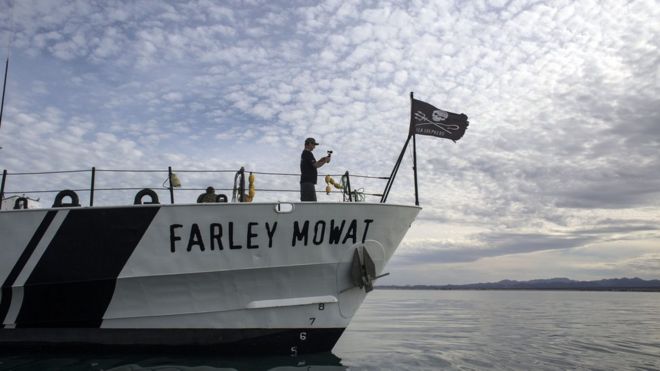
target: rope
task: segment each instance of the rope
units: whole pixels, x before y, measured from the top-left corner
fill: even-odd
[[[248,171],[246,168],[246,172],[249,172],[260,175],[266,175],[289,176],[300,176],[300,173],[284,173],[270,172],[266,172]],[[362,175],[351,174],[350,177],[363,178],[377,179],[386,180],[390,177]],[[326,177],[324,176],[339,177],[345,174],[319,174],[319,176]]]
[[[166,169],[160,170],[140,169],[96,169],[97,172],[119,172],[134,173],[138,173],[142,172],[147,173],[157,173],[168,172],[168,170]]]
[[[34,172],[20,172],[12,173],[8,172],[7,175],[35,175],[58,174],[70,173],[91,172],[91,169],[79,169],[75,170],[50,171]],[[95,168],[96,172],[113,172],[117,173],[121,172],[130,173],[159,173],[168,172],[167,169],[160,170],[146,169],[103,169]],[[172,169],[173,172],[186,173],[233,173],[237,170],[182,170]],[[245,171],[260,175],[294,176],[300,176],[300,174],[288,173],[266,172],[249,171],[245,169]],[[351,177],[360,178],[377,179],[386,180],[390,177],[351,174]],[[332,177],[338,177],[345,174],[318,174],[322,176],[328,175]]]
[[[91,168],[90,170],[76,170],[56,171],[32,172],[7,173],[8,177],[10,175],[15,175],[19,176],[24,175],[41,175],[54,174],[75,173],[87,172],[91,172]]]
[[[94,188],[94,191],[117,191],[140,190],[150,187],[112,187],[108,188]],[[57,193],[61,191],[61,190],[39,190],[15,191],[5,191],[4,194],[17,194],[40,193]],[[300,192],[300,189],[257,189],[254,191],[263,192]],[[203,191],[207,188],[177,188],[176,191]],[[72,191],[79,192],[89,192],[90,188],[86,188],[82,189],[71,189]],[[371,196],[382,196],[382,194],[360,192],[361,194]],[[232,191],[232,188],[215,188],[216,191]],[[344,192],[343,191],[331,191],[331,193],[339,194]],[[162,188],[151,188],[157,190],[167,190]]]
[[[235,170],[176,170],[176,172],[183,173],[233,173],[237,171]],[[173,173],[176,169],[172,169]]]
[[[75,170],[47,171],[6,173],[7,176],[44,175],[61,174],[84,173],[92,172],[92,169],[77,169]],[[169,170],[137,169],[95,169],[96,172],[119,173],[167,173]],[[146,187],[108,187],[104,188],[94,188],[94,191],[132,191],[144,189]],[[234,172],[237,170],[175,170],[180,173],[229,173]],[[57,193],[62,190],[49,190],[9,191],[5,191],[3,194],[50,193]],[[365,193],[361,188],[352,192],[355,199],[359,201],[363,201],[365,195],[382,197],[382,194],[370,193]],[[233,199],[239,198],[237,180],[238,182],[238,172],[234,180],[234,188],[215,188],[220,191],[228,191],[233,193]],[[347,180],[345,174],[336,174],[342,178],[341,182],[344,189],[340,191],[332,191],[329,193],[341,193],[347,196]],[[265,192],[299,192],[299,189],[254,189],[254,191]],[[289,176],[299,176],[299,174],[270,172],[249,172],[255,174],[266,175]],[[389,179],[389,177],[381,177],[353,174],[352,177],[359,178],[384,179]],[[198,191],[205,190],[205,188],[183,188],[177,187],[176,190],[181,191]],[[70,189],[76,192],[91,192],[90,188],[80,188],[78,189]],[[163,183],[163,187],[150,187],[157,190],[168,189]]]

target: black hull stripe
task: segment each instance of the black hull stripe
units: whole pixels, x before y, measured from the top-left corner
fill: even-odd
[[[0,301],[0,328],[3,328],[5,319],[10,306],[12,294],[12,286],[30,258],[39,243],[56,215],[57,211],[48,211],[44,218],[28,243],[26,247],[4,282],[2,286],[2,297]]]
[[[112,298],[116,283],[116,279],[156,215],[159,207],[133,207],[134,208],[98,209],[71,209],[68,214],[26,281],[23,302],[16,320],[16,327],[100,327],[103,316]]]
[[[83,351],[110,351],[182,353],[196,352],[218,354],[280,354],[289,355],[330,351],[343,333],[344,328],[255,329],[114,329],[78,328],[40,329],[36,328],[22,329],[17,328],[0,330],[0,344],[3,349],[27,349],[37,347],[42,350],[64,351],[68,350]]]

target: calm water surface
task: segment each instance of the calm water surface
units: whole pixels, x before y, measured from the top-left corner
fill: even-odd
[[[363,305],[333,352],[342,358],[342,364],[359,369],[443,369],[466,370],[497,369],[538,370],[660,370],[660,293],[608,292],[516,291],[423,291],[377,290]]]
[[[0,369],[23,370],[307,370],[593,370],[660,370],[660,293],[525,291],[437,291],[377,290],[371,293],[334,349],[332,353],[295,357],[262,357],[258,358],[145,355],[52,355],[40,354],[0,356]]]

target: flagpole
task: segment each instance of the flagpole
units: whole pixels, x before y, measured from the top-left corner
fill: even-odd
[[[418,188],[417,171],[416,150],[416,143],[415,136],[414,134],[412,135],[413,139],[413,167],[414,177],[415,197],[415,206],[419,206]]]
[[[413,140],[413,168],[414,176],[415,198],[415,205],[419,207],[418,187],[417,172],[416,149],[416,138],[414,129],[411,133]],[[413,96],[413,92],[410,93],[411,105],[411,116],[412,118]]]
[[[0,105],[0,126],[1,128],[2,121],[2,117],[4,106],[4,102],[6,86],[8,70],[8,65],[9,59],[7,56],[5,67],[4,80],[3,84],[2,99]]]
[[[381,199],[381,203],[387,202],[386,201],[393,183],[406,150],[408,145],[411,138],[410,133],[395,164],[392,171],[387,183]]]

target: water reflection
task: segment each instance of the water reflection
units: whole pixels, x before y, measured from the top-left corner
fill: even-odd
[[[101,355],[64,353],[51,354],[35,353],[24,353],[10,355],[4,354],[0,355],[0,370],[13,370],[17,371],[38,370],[48,370],[81,371],[85,370],[122,371],[154,370],[163,371],[188,370],[200,371],[223,370],[303,370],[343,371],[348,369],[341,364],[341,359],[331,353],[322,353],[296,356],[226,357],[178,355],[148,354],[123,354],[119,355],[105,354]]]

